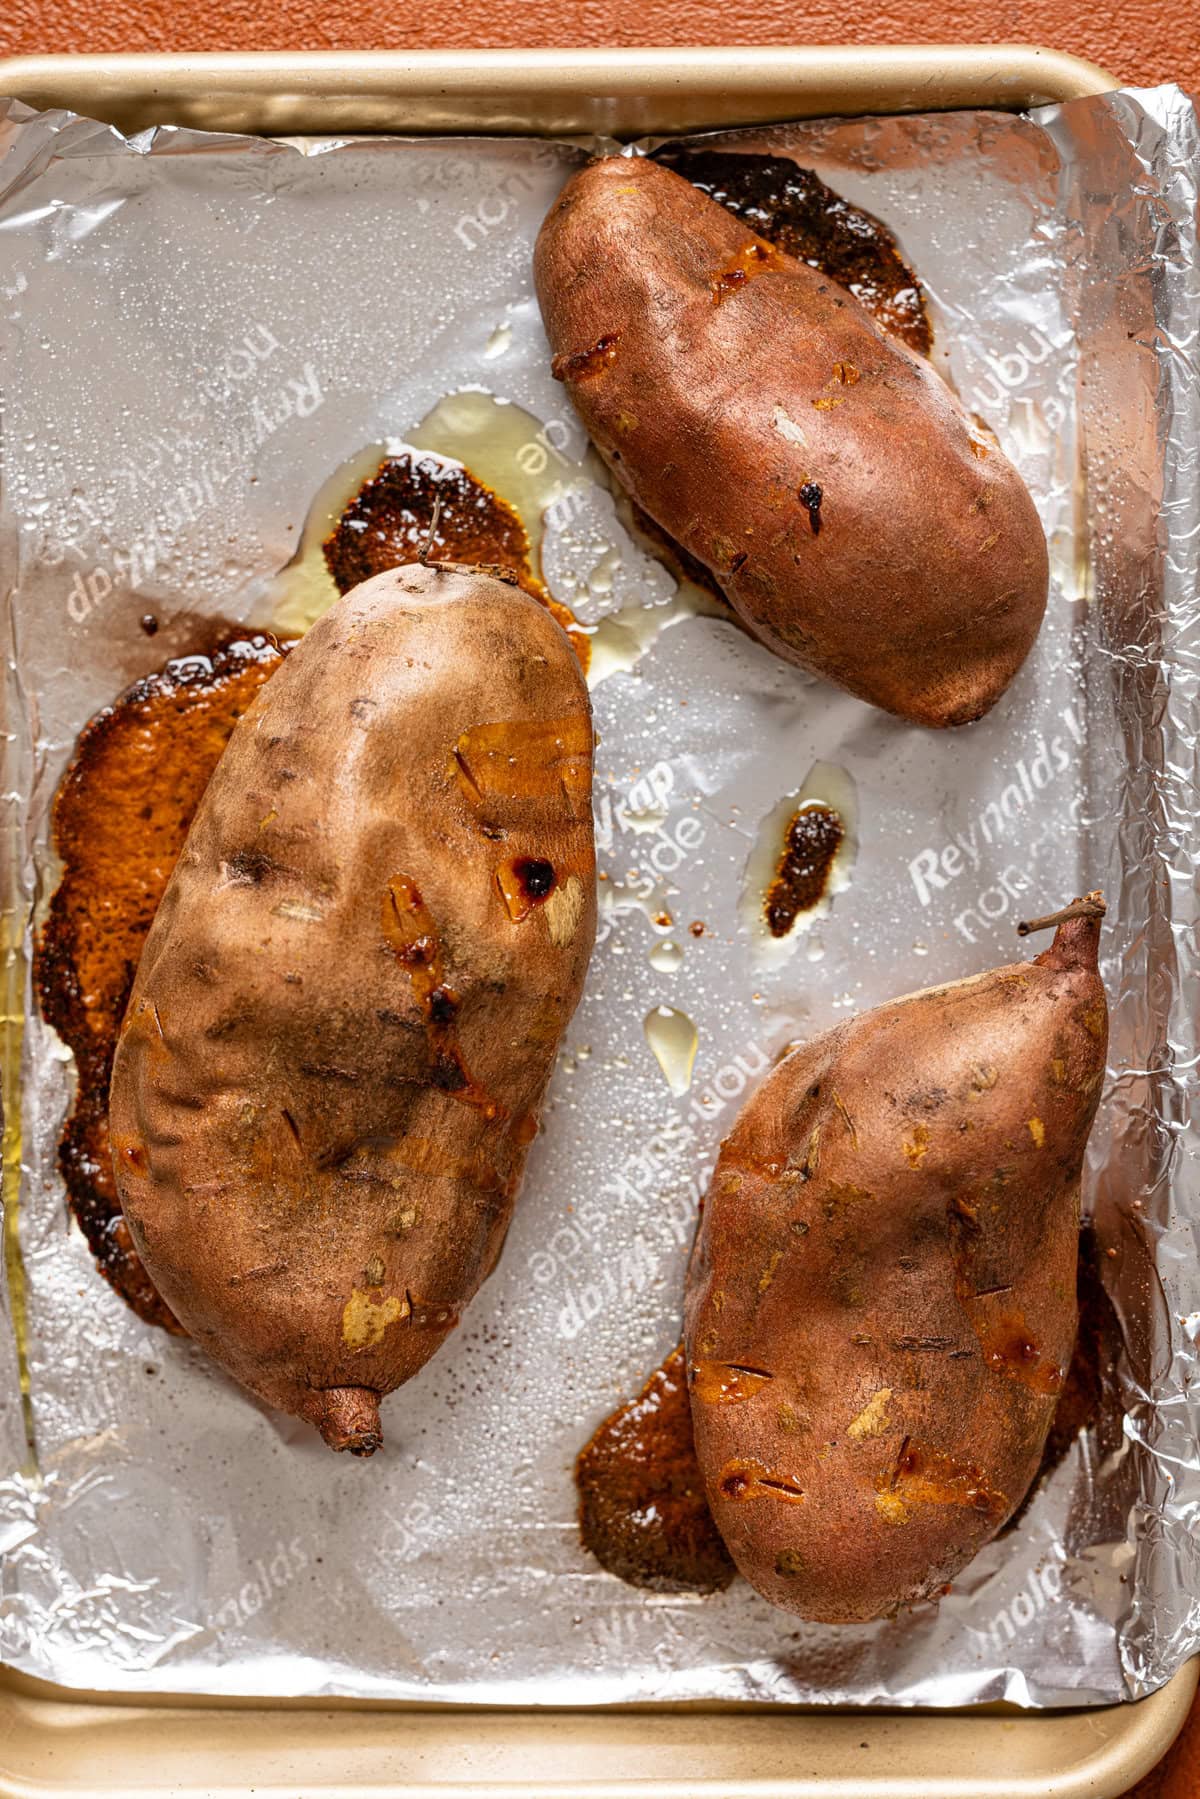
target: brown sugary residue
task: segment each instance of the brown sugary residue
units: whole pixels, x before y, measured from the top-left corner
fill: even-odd
[[[785,938],[792,930],[798,917],[818,904],[825,892],[834,862],[845,835],[843,821],[836,810],[820,802],[810,802],[799,808],[790,821],[775,875],[764,897],[764,916],[771,936]]]
[[[510,572],[522,588],[552,613],[571,639],[575,652],[586,669],[590,642],[568,607],[551,597],[534,572],[530,539],[517,511],[465,467],[406,452],[383,460],[376,473],[363,483],[324,544],[325,561],[341,595],[378,573],[418,559],[492,567]]]
[[[582,1542],[607,1570],[632,1585],[653,1590],[712,1592],[729,1586],[735,1570],[709,1510],[694,1445],[683,1350],[677,1347],[652,1375],[635,1399],[619,1407],[601,1425],[577,1458],[575,1470]]]
[[[893,233],[876,217],[844,200],[812,171],[801,167],[790,158],[763,154],[667,147],[654,153],[657,158],[718,202],[780,251],[818,270],[855,295],[876,320],[919,354],[927,355],[932,347],[932,332],[919,279],[903,260]]]
[[[64,868],[34,955],[34,982],[44,1016],[76,1055],[77,1097],[60,1142],[59,1158],[70,1204],[102,1272],[143,1320],[175,1331],[180,1328],[149,1280],[132,1244],[115,1191],[108,1134],[108,1091],[116,1040],[146,935],[207,782],[237,721],[284,655],[284,648],[267,636],[236,635],[226,626],[227,636],[204,653],[177,659],[139,681],[87,725],[54,800],[53,843]]]

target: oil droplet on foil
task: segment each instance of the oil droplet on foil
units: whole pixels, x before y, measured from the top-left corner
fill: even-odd
[[[566,450],[549,447],[548,428],[521,407],[480,389],[469,389],[442,398],[408,436],[408,444],[460,463],[516,511],[530,542],[532,573],[544,581],[541,556],[546,511],[563,493],[564,483],[578,479],[583,470]]]
[[[622,822],[633,835],[652,834],[658,832],[667,822],[669,815],[666,809],[649,808],[636,810],[626,809],[622,816]]]
[[[717,608],[706,603],[698,589],[681,590],[665,607],[630,606],[604,617],[590,633],[591,657],[588,668],[588,686],[592,690],[611,675],[631,672],[664,631],[684,619]]]
[[[338,591],[325,560],[323,547],[347,507],[395,448],[387,443],[381,442],[366,446],[338,466],[322,484],[310,505],[297,552],[273,580],[269,592],[269,629],[282,638],[301,636],[338,598]]]
[[[573,525],[589,508],[588,496],[604,495],[614,539],[592,553],[586,584],[596,596],[612,595],[616,571],[643,558],[661,574],[664,564],[639,543],[637,535],[607,497],[607,474],[589,446],[580,461],[529,411],[481,389],[468,389],[443,397],[405,438],[370,443],[338,466],[319,489],[310,506],[297,551],[268,587],[269,628],[281,636],[300,636],[339,597],[324,558],[324,544],[350,504],[387,458],[418,452],[465,469],[515,512],[529,540],[531,573],[557,598],[571,606],[573,597],[546,580],[542,554],[548,529],[569,540]],[[631,671],[666,628],[697,614],[728,616],[711,594],[667,571],[677,590],[665,602],[624,604],[585,630],[590,639],[589,688],[612,675]],[[497,358],[509,347],[504,323],[489,338],[486,355]]]
[[[677,972],[684,960],[684,951],[679,944],[671,940],[666,940],[655,944],[651,949],[648,956],[649,963],[657,972],[670,973]]]
[[[694,1063],[698,1045],[697,1028],[687,1014],[672,1007],[660,1006],[651,1010],[645,1017],[644,1030],[647,1042],[656,1059],[672,1093],[677,1097],[683,1096],[690,1088]]]
[[[766,972],[782,967],[795,952],[802,937],[830,911],[835,896],[848,889],[858,852],[858,804],[855,784],[848,772],[839,766],[821,761],[814,763],[801,787],[784,795],[762,821],[746,864],[739,904],[740,926],[751,938],[753,965]],[[819,899],[796,914],[782,934],[774,934],[767,922],[766,901],[778,874],[793,821],[808,808],[836,813],[842,835],[830,862]]]
[[[494,360],[504,355],[511,346],[512,336],[512,326],[506,322],[495,328],[488,339],[483,352],[485,359]]]
[[[529,538],[531,572],[541,580],[541,549],[546,509],[563,493],[564,481],[578,479],[582,468],[563,451],[548,450],[545,429],[531,413],[481,390],[469,390],[442,398],[405,439],[386,439],[369,444],[340,464],[320,487],[310,506],[297,552],[275,578],[268,594],[270,629],[280,636],[299,636],[337,600],[339,594],[326,564],[323,546],[351,502],[387,458],[421,450],[444,463],[464,467],[515,511]],[[494,344],[508,327],[500,326],[488,344]]]
[[[600,921],[612,924],[618,919],[636,913],[642,914],[656,929],[670,930],[673,920],[669,910],[671,891],[665,881],[657,880],[638,885],[634,876],[629,882],[607,879],[600,883],[598,897]]]

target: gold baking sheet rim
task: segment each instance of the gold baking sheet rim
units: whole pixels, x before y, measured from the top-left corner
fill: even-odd
[[[1192,1661],[1158,1692],[1136,1704],[1038,1714],[999,1706],[952,1713],[709,1706],[505,1710],[360,1702],[269,1701],[83,1694],[0,1668],[0,1799],[225,1799],[251,1793],[310,1799],[403,1793],[413,1799],[641,1799],[1052,1799],[1117,1799],[1161,1758],[1188,1715],[1200,1664]],[[1065,54],[1028,45],[830,47],[66,56],[0,58],[0,92],[39,108],[67,107],[130,131],[161,123],[261,134],[472,132],[641,135],[823,116],[983,107],[1015,109],[1107,91],[1117,85],[1101,68]]]

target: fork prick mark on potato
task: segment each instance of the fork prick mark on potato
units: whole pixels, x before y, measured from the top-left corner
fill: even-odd
[[[199,1344],[264,1402],[312,1421],[332,1447],[368,1456],[381,1444],[379,1401],[435,1353],[499,1255],[560,1036],[578,1000],[595,930],[590,711],[581,669],[560,626],[532,597],[484,572],[405,565],[352,590],[309,631],[236,726],[204,795],[146,943],[115,1062],[110,1105],[117,1186],[134,1242],[158,1290]],[[513,919],[498,892],[498,869],[521,863],[534,890],[555,879],[528,917]],[[559,888],[571,892],[573,929],[556,934],[540,922]],[[464,783],[456,745],[475,776]]]

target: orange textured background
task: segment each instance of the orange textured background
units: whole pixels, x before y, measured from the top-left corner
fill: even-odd
[[[0,54],[70,52],[562,47],[714,44],[785,45],[849,42],[1027,42],[1069,52],[1097,62],[1125,84],[1146,85],[1171,80],[1200,93],[1200,19],[1195,0],[1111,0],[1101,7],[1084,0],[786,0],[614,0],[458,0],[457,4],[380,13],[356,0],[61,0],[0,0]],[[1129,1799],[1200,1799],[1200,1700],[1176,1748]]]
[[[1031,0],[806,0],[608,0],[458,0],[458,4],[377,9],[352,0],[0,0],[0,53],[26,52],[184,50],[603,46],[936,41],[1021,41],[1046,45],[1097,61],[1125,83],[1148,84],[1169,80],[1200,90],[1200,29],[1194,0]]]

